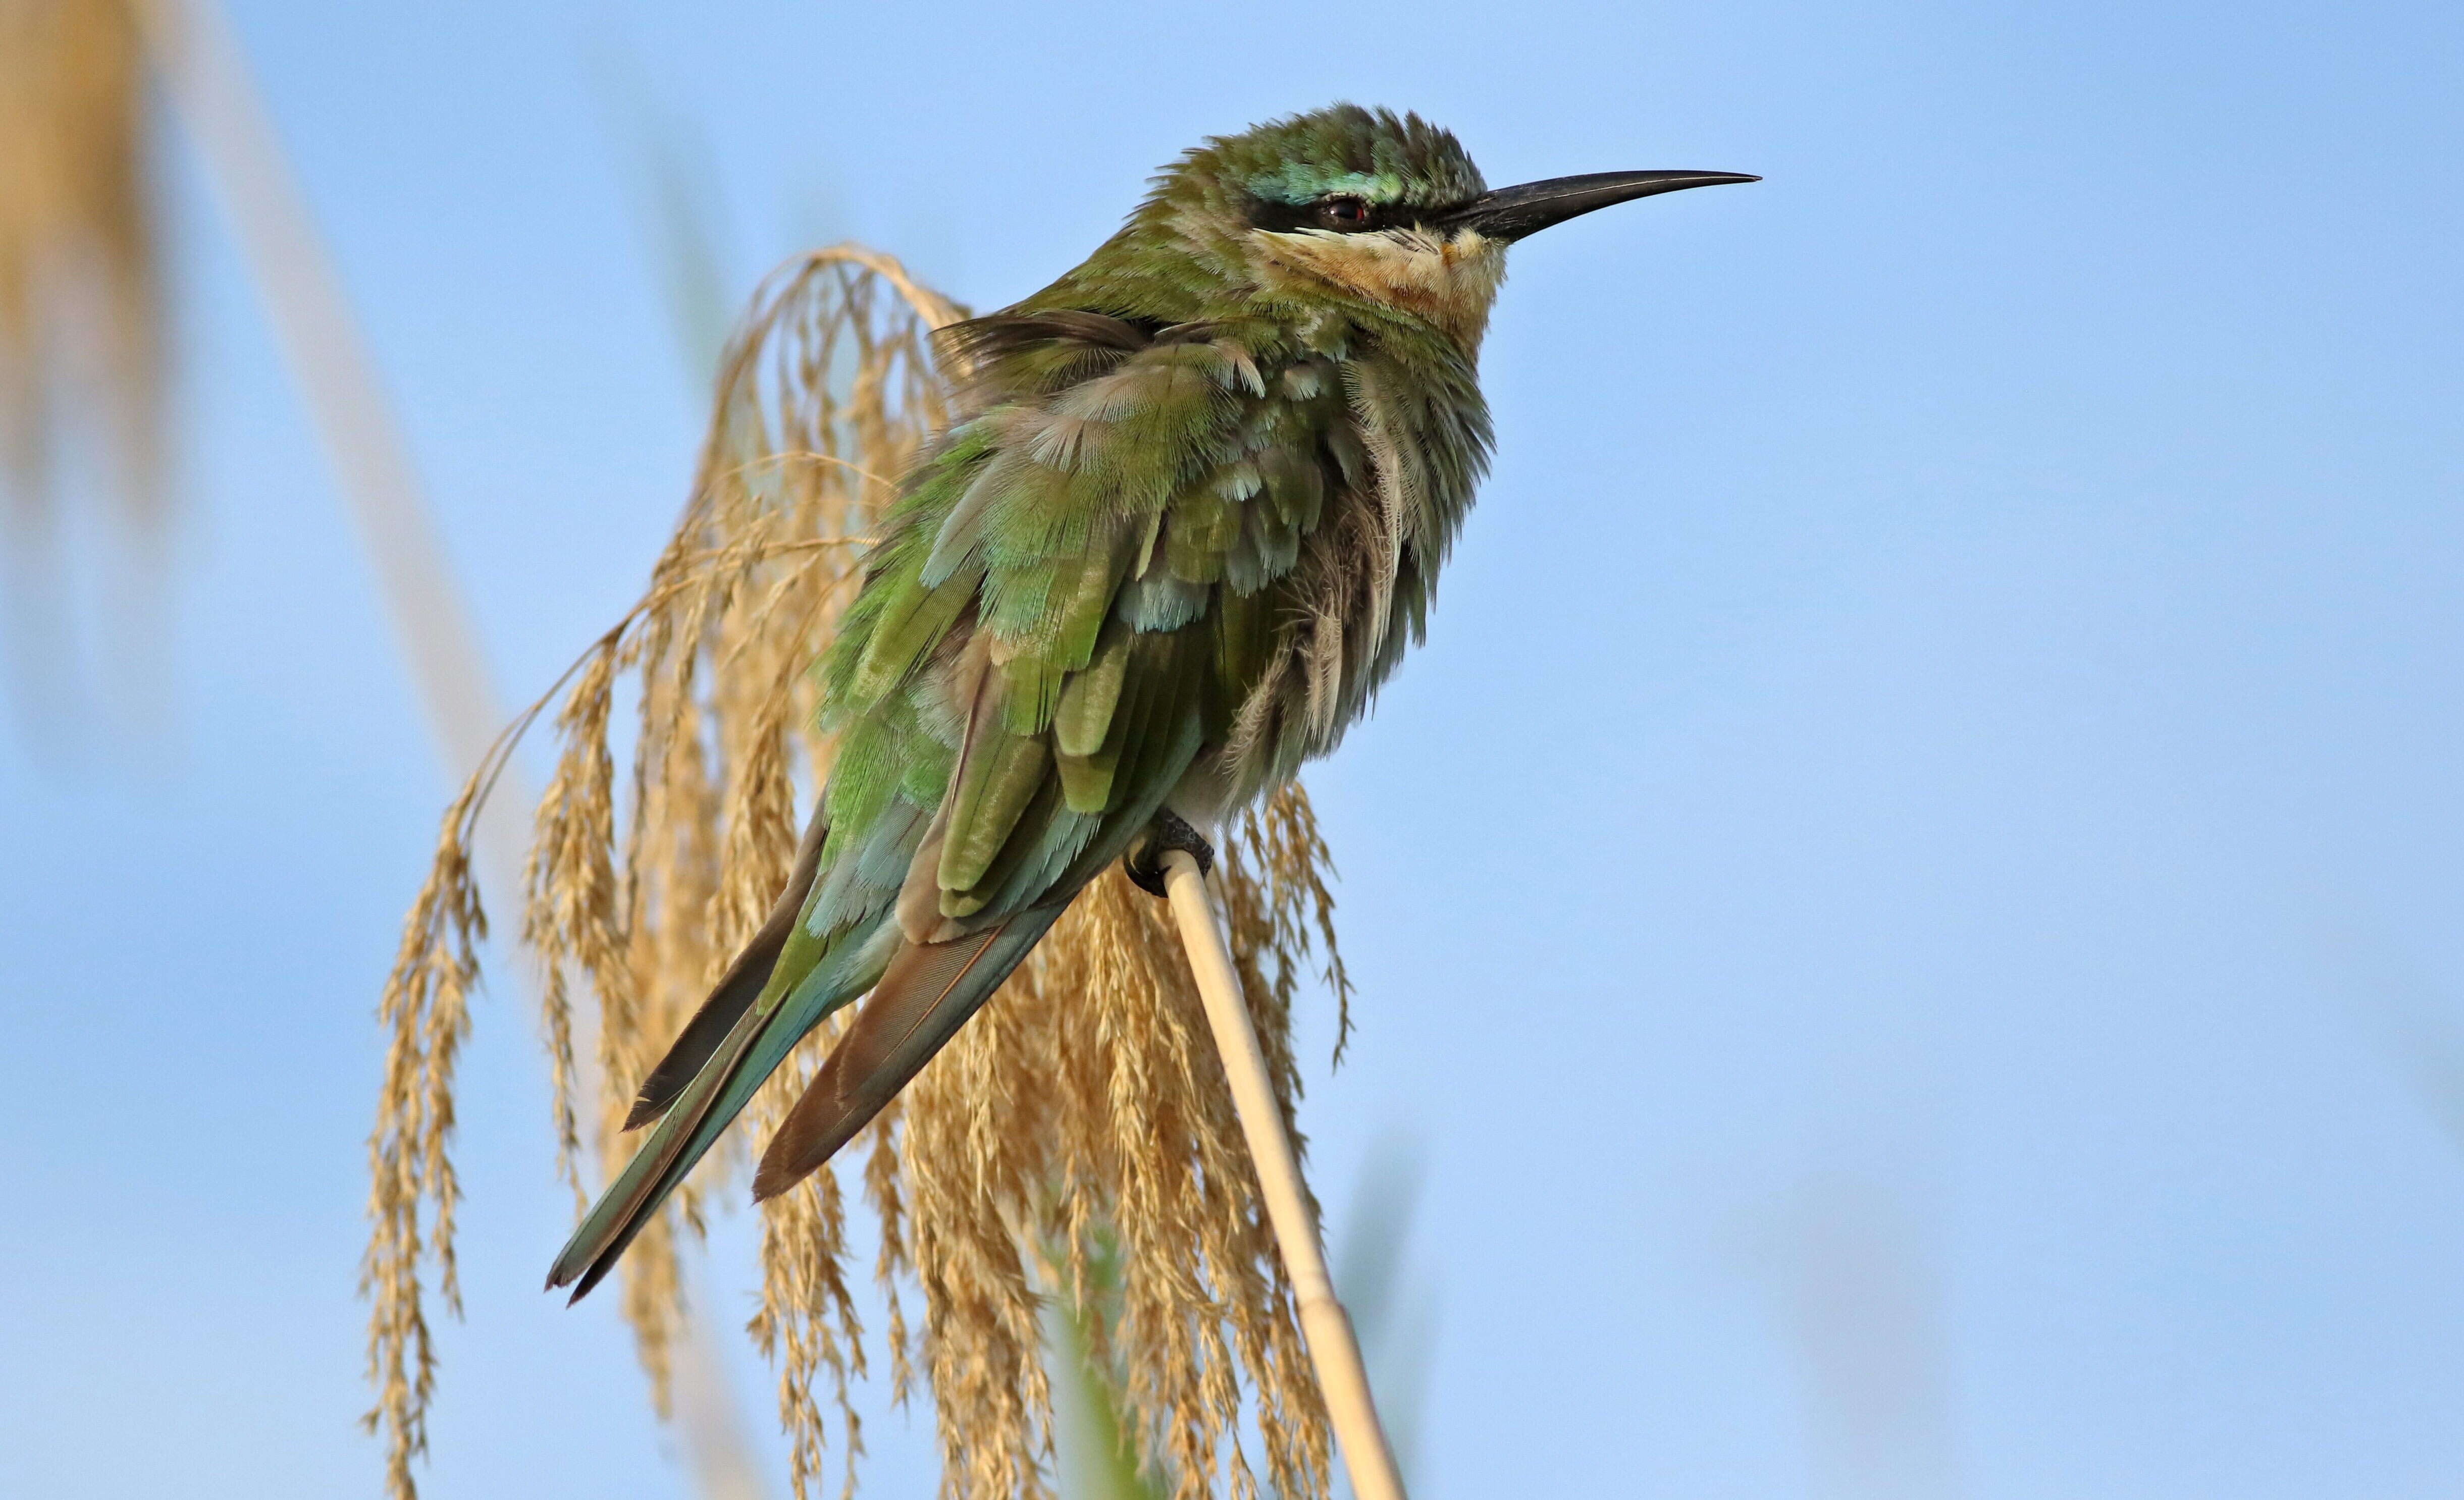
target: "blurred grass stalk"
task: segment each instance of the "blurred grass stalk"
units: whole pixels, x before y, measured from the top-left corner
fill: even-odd
[[[1408,1488],[1412,1480],[1436,1325],[1435,1302],[1405,1264],[1423,1175],[1418,1141],[1398,1134],[1379,1142],[1362,1167],[1335,1257],[1334,1275],[1372,1375],[1396,1461]],[[1071,1275],[1067,1248],[1048,1240],[1037,1247],[1045,1291],[1045,1359],[1054,1391],[1057,1491],[1067,1500],[1168,1500],[1162,1485],[1139,1469],[1133,1442],[1117,1396],[1123,1372],[1107,1367],[1099,1351],[1112,1346],[1122,1316],[1121,1257],[1116,1241],[1099,1234],[1079,1276]]]
[[[1817,1492],[1848,1500],[1956,1500],[1962,1491],[1947,1335],[1947,1291],[1928,1248],[1929,1230],[1904,1185],[1870,1173],[1834,1168],[1807,1180],[1789,1207],[1778,1264],[1780,1309],[1804,1379],[1809,1457]]]
[[[2330,989],[2349,995],[2358,1019],[2450,1143],[2464,1150],[2464,1023],[2454,1003],[2413,953],[2365,918],[2345,911],[2318,924],[2315,938]]]
[[[134,8],[148,51],[238,242],[281,348],[325,448],[368,556],[423,711],[453,783],[478,768],[507,720],[437,526],[422,495],[403,440],[331,258],[320,239],[228,19],[213,0],[138,0]],[[715,1341],[695,1318],[674,1351],[675,1415],[699,1491],[715,1500],[752,1500],[765,1492],[721,1369]],[[506,793],[481,816],[478,855],[488,885],[509,894],[520,888],[521,810],[533,801],[517,769],[508,767]],[[596,1057],[597,1047],[584,1044],[580,1056]],[[388,1456],[399,1467],[411,1454]]]
[[[225,212],[365,547],[429,727],[455,778],[479,765],[505,719],[435,523],[422,496],[404,444],[336,271],[301,196],[229,21],[212,0],[142,0],[137,9],[165,88],[203,163],[209,185]],[[508,890],[519,834],[509,807],[494,843]]]
[[[76,697],[70,541],[54,438],[81,429],[99,440],[98,487],[117,488],[124,567],[104,571],[106,666],[121,668],[143,728],[160,717],[167,548],[163,461],[164,315],[143,57],[137,18],[125,0],[0,0],[0,467],[7,489],[0,524],[11,696],[25,728],[48,732],[67,726]]]
[[[1408,1260],[1412,1228],[1422,1187],[1421,1147],[1416,1136],[1394,1133],[1375,1144],[1362,1167],[1335,1252],[1334,1281],[1350,1313],[1379,1400],[1388,1437],[1406,1485],[1413,1481],[1437,1326],[1437,1306],[1429,1288],[1411,1274]]]
[[[1094,1251],[1085,1257],[1082,1276],[1071,1275],[1067,1246],[1048,1241],[1037,1248],[1046,1293],[1044,1306],[1045,1358],[1053,1388],[1055,1455],[1059,1491],[1071,1500],[1167,1500],[1161,1484],[1139,1470],[1134,1444],[1114,1391],[1123,1383],[1120,1371],[1103,1368],[1100,1350],[1111,1347],[1122,1317],[1121,1254],[1116,1241],[1109,1233],[1096,1235]]]

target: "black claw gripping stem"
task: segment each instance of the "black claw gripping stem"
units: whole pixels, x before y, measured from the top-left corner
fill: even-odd
[[[1168,809],[1159,809],[1151,823],[1149,837],[1123,859],[1124,872],[1136,886],[1160,899],[1168,896],[1161,859],[1166,852],[1177,849],[1191,854],[1203,875],[1210,873],[1216,853],[1209,842],[1189,822]]]

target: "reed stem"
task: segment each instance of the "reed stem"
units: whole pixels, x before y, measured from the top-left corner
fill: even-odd
[[[1354,1331],[1333,1290],[1299,1168],[1219,919],[1197,863],[1190,854],[1174,849],[1162,857],[1168,896],[1216,1041],[1275,1234],[1295,1292],[1302,1328],[1356,1500],[1405,1500],[1399,1472],[1375,1410]]]

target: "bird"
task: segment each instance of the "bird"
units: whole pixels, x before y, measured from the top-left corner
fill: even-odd
[[[890,1101],[982,1005],[1086,885],[1113,863],[1159,896],[1163,853],[1182,848],[1207,868],[1222,822],[1335,748],[1424,630],[1436,577],[1485,476],[1493,437],[1476,364],[1510,245],[1611,204],[1757,177],[1693,170],[1599,172],[1490,189],[1455,135],[1416,116],[1343,103],[1207,140],[1160,172],[1124,225],[1080,265],[1013,306],[942,330],[952,414],[887,506],[836,637],[821,654],[822,728],[838,746],[785,888],[759,929],[643,1083],[625,1126],[651,1130],[554,1260],[547,1286],[586,1295],[789,1052],[825,1016],[861,998],[855,1016],[761,1154],[753,1196],[772,1199],[822,1166]]]

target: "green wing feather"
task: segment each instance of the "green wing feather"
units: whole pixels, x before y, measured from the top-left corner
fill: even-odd
[[[816,826],[829,830],[791,929],[764,932],[766,979],[748,1005],[749,965],[734,967],[684,1054],[671,1054],[637,1115],[659,1124],[560,1254],[549,1283],[589,1291],[772,1071],[816,1023],[869,989],[858,1056],[827,1070],[828,1097],[801,1103],[760,1177],[765,1197],[821,1164],[982,1002],[1080,888],[1126,850],[1209,745],[1221,745],[1283,621],[1271,587],[1292,572],[1330,484],[1325,429],[1344,423],[1336,380],[1268,376],[1295,357],[1249,330],[1193,326],[1155,337],[1128,321],[1063,309],[961,324],[952,345],[974,369],[975,416],[943,439],[892,511],[824,666],[825,729],[839,744]],[[902,896],[924,883],[929,910]]]

